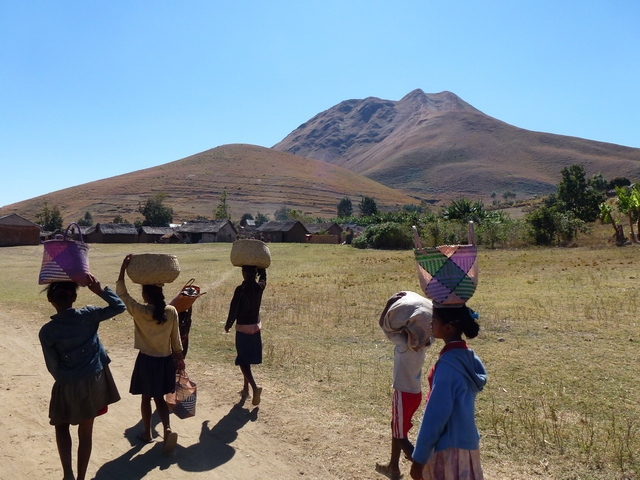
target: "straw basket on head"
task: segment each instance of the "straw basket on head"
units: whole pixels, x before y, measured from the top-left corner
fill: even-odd
[[[231,263],[235,266],[241,267],[244,266],[255,266],[259,268],[269,268],[271,261],[271,255],[268,246],[263,242],[259,240],[247,239],[241,239],[243,240],[238,240],[233,243],[230,256]]]
[[[134,254],[131,258],[130,262],[127,268],[127,273],[132,282],[143,285],[162,285],[173,282],[180,275],[180,268],[176,256],[167,254]]]

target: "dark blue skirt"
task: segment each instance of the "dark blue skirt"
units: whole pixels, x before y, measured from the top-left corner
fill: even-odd
[[[261,330],[253,334],[248,334],[236,331],[236,344],[237,356],[235,360],[235,365],[241,365],[262,364],[262,351]]]
[[[175,391],[176,372],[175,364],[172,356],[160,357],[155,357],[139,352],[136,360],[129,390],[131,394],[142,394],[152,398],[163,397],[166,393],[171,393]]]

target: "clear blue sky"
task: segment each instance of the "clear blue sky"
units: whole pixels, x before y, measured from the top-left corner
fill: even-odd
[[[449,90],[484,113],[521,128],[640,147],[640,3],[636,0],[448,0],[416,0],[232,1],[44,0],[13,1],[0,1],[0,206],[79,184],[166,163],[228,143],[245,143],[270,147],[314,115],[348,99],[374,97],[396,101],[417,87],[429,94]]]

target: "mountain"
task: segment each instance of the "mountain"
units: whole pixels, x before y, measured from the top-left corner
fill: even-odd
[[[89,210],[95,222],[110,222],[119,214],[130,222],[143,218],[138,212],[138,206],[156,193],[167,193],[164,204],[173,208],[175,222],[193,219],[200,215],[211,219],[223,192],[227,190],[227,202],[230,206],[233,219],[237,220],[246,212],[255,216],[259,211],[274,220],[273,212],[284,206],[315,216],[331,217],[336,215],[338,201],[347,196],[353,201],[355,212],[361,195],[373,197],[382,211],[411,203],[418,203],[415,199],[341,167],[323,162],[253,145],[234,144],[222,146],[162,165],[61,190],[0,208],[0,216],[16,213],[34,221],[36,212],[40,211],[45,201],[51,206],[58,206],[66,222],[79,220]]]
[[[640,178],[640,149],[578,138],[524,130],[486,115],[450,92],[426,94],[418,88],[397,102],[371,97],[361,100],[347,100],[319,114],[300,126],[272,148],[277,150],[319,160],[343,167],[395,189],[427,199],[439,200],[463,195],[472,198],[484,197],[487,201],[492,192],[501,193],[509,191],[525,198],[552,192],[561,178],[561,168],[575,164],[583,164],[588,175],[602,173],[605,178],[626,177],[632,180]]]

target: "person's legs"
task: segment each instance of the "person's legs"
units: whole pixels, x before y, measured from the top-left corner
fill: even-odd
[[[164,440],[163,449],[163,453],[169,453],[175,449],[178,439],[178,435],[174,432],[172,432],[170,425],[170,412],[166,403],[163,397],[154,397],[154,402],[155,402],[158,414],[163,425],[163,436]]]
[[[55,425],[55,430],[57,447],[63,470],[63,480],[75,480],[72,467],[72,442],[70,432],[70,425],[68,424]]]
[[[151,402],[151,398],[149,396],[142,394],[141,397],[141,413],[143,425],[143,431],[141,435],[142,440],[149,442],[152,438],[151,416],[152,416]]]
[[[244,381],[243,396],[246,390],[248,393],[248,385],[251,385],[253,392],[253,396],[252,405],[259,405],[261,397],[262,388],[257,386],[252,373],[250,365],[240,365],[240,367],[244,377]]]
[[[159,417],[163,426],[163,430],[165,438],[166,439],[167,432],[171,432],[170,421],[170,412],[167,403],[163,397],[154,397],[154,400]]]
[[[77,480],[84,480],[85,478],[88,465],[92,450],[92,435],[94,420],[93,418],[81,422],[78,427],[78,435],[79,441],[78,448],[77,471],[78,473]]]
[[[240,365],[240,368],[242,373],[244,377],[244,384],[246,389],[248,390],[248,385],[252,385],[251,386],[254,391],[257,387],[256,383],[253,376],[250,365]]]

